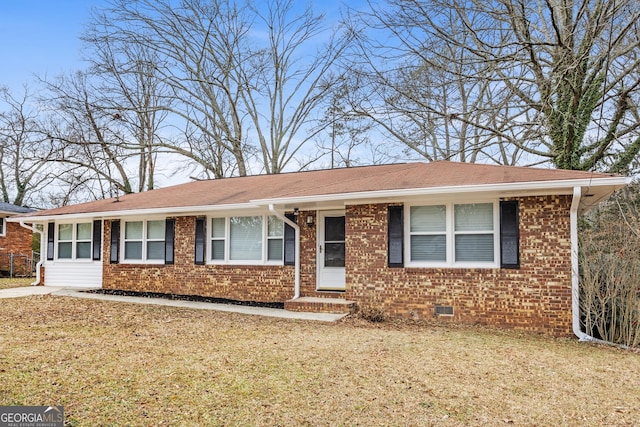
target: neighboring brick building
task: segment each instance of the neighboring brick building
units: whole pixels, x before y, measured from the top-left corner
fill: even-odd
[[[0,202],[0,276],[5,276],[13,274],[22,276],[31,274],[32,262],[32,246],[33,232],[17,223],[13,222],[8,222],[7,218],[20,214],[28,214],[34,212],[34,209],[18,206],[10,203]]]
[[[439,162],[375,166],[194,182],[152,191],[24,215],[23,219],[44,225],[45,285],[94,286],[111,289],[205,296],[244,301],[282,303],[289,310],[340,310],[358,307],[393,317],[422,319],[437,318],[565,335],[576,329],[572,297],[577,285],[577,215],[627,183],[625,177],[583,172]]]

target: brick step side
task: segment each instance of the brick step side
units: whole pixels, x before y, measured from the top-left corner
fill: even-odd
[[[325,313],[346,314],[354,312],[356,308],[356,304],[355,301],[349,301],[344,299],[336,298],[306,297],[302,297],[300,298],[286,301],[284,306],[285,310],[300,312]]]

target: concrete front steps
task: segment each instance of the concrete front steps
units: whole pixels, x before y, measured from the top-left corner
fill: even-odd
[[[284,306],[285,310],[297,312],[325,313],[344,314],[349,314],[354,312],[356,308],[356,302],[339,298],[319,297],[299,297],[301,298],[285,301]]]

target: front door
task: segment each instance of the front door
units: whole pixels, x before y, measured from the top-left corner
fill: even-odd
[[[317,253],[318,259],[317,290],[328,290],[341,291],[345,290],[345,215],[344,211],[320,211],[318,214],[318,224]]]

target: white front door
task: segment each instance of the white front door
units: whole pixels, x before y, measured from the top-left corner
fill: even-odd
[[[317,238],[317,263],[318,267],[317,278],[317,290],[331,290],[340,291],[345,290],[345,211],[321,211],[318,213],[317,228],[318,235]]]

